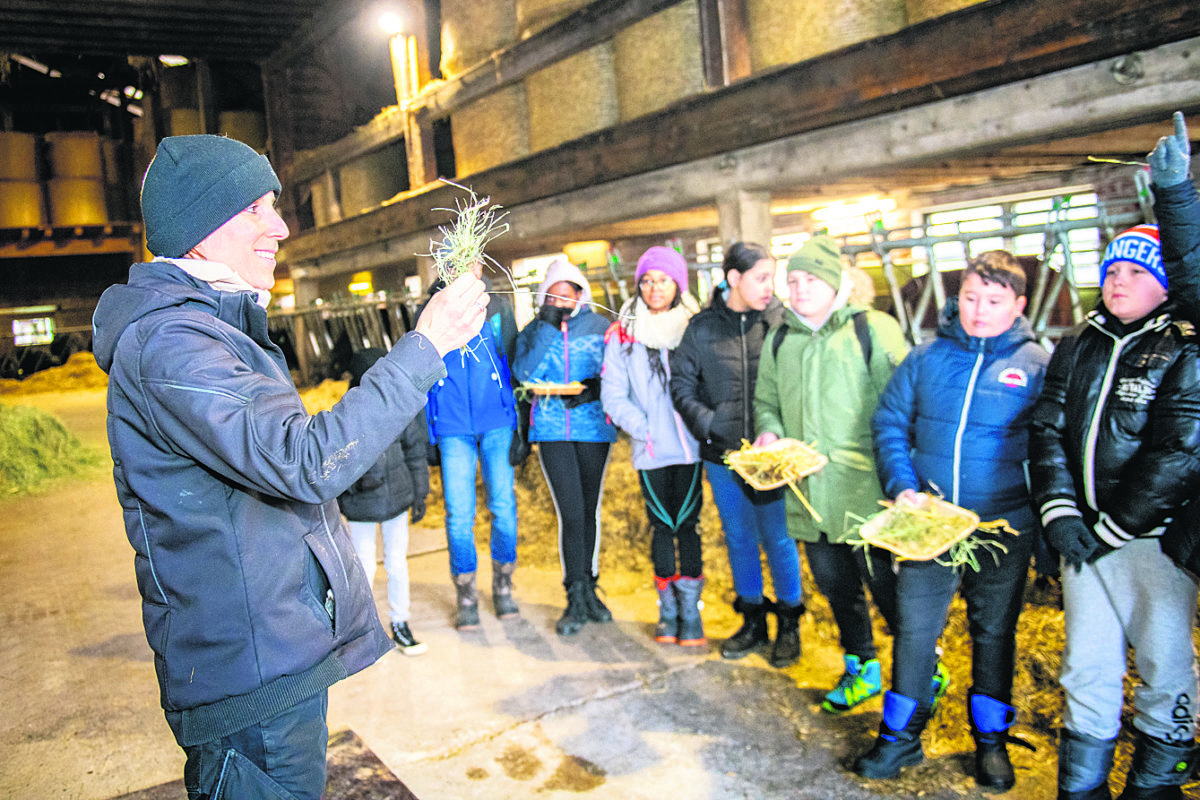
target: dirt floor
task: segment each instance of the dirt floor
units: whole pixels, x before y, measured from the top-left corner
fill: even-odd
[[[331,729],[346,724],[421,797],[518,797],[559,792],[597,797],[660,797],[670,792],[714,798],[982,797],[970,776],[972,747],[965,710],[970,654],[961,601],[955,603],[943,641],[944,659],[953,677],[950,691],[924,737],[927,761],[892,781],[861,781],[845,765],[870,745],[880,720],[878,699],[839,719],[819,712],[820,697],[841,673],[841,658],[829,609],[805,575],[809,612],[801,623],[805,654],[795,666],[775,671],[757,654],[737,663],[720,660],[714,644],[738,627],[716,509],[706,493],[702,523],[706,559],[705,622],[713,646],[699,654],[654,645],[648,634],[655,614],[645,517],[626,441],[615,446],[604,489],[601,585],[618,619],[614,626],[589,626],[573,641],[553,636],[552,625],[562,606],[553,511],[535,456],[518,470],[520,526],[518,592],[524,615],[516,626],[487,619],[479,637],[466,637],[452,630],[444,550],[437,549],[442,511],[436,469],[423,540],[434,544],[413,556],[414,629],[431,643],[430,654],[411,660],[394,653],[331,694]],[[9,724],[0,736],[0,797],[113,797],[177,777],[181,762],[157,708],[151,659],[141,633],[130,559],[110,478],[102,467],[29,494],[0,499],[0,589],[7,598],[0,640],[9,656],[0,674],[0,694]],[[1061,699],[1055,680],[1063,635],[1056,586],[1043,583],[1030,588],[1019,632],[1015,734],[1036,745],[1036,753],[1010,747],[1019,780],[1012,798],[1054,798],[1055,730],[1060,723]],[[87,447],[104,447],[102,391],[67,386],[47,394],[25,394],[0,385],[0,403],[25,403],[54,411]],[[393,686],[415,717],[387,708],[387,686]],[[316,405],[335,401],[345,385],[323,385]],[[890,639],[881,628],[878,637],[885,676],[889,671]],[[1119,791],[1129,746],[1125,742],[1111,785]],[[481,511],[477,533],[486,563],[487,513]],[[660,757],[643,764],[649,744]],[[374,585],[383,609],[383,578]]]

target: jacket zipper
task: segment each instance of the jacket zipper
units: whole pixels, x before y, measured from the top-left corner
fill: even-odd
[[[1115,368],[1126,344],[1143,333],[1164,327],[1163,321],[1159,318],[1122,338],[1118,338],[1109,331],[1093,322],[1092,326],[1114,340],[1114,346],[1107,365],[1104,378],[1086,436],[1083,456],[1085,501],[1092,510],[1099,511],[1095,490],[1095,451],[1099,433],[1100,421],[1114,376]]]
[[[953,464],[953,482],[951,502],[955,505],[959,505],[959,494],[961,471],[962,439],[964,435],[974,390],[984,357],[982,346],[978,354],[969,380],[960,415],[959,425],[955,437]]]
[[[570,363],[569,344],[567,323],[564,319],[561,324],[561,329],[563,337],[564,357],[564,374],[563,383],[570,383]],[[566,440],[571,441],[571,410],[566,407],[564,402],[563,407],[565,418],[565,430]]]
[[[746,333],[744,325],[746,317],[744,312],[739,315],[739,338],[741,350],[742,368],[742,392],[743,436],[753,437],[752,423],[750,419],[749,408],[748,350],[746,340]]]

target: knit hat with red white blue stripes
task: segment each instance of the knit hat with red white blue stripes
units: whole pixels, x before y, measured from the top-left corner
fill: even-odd
[[[1153,275],[1163,287],[1167,289],[1167,277],[1163,265],[1158,226],[1151,224],[1143,224],[1130,229],[1116,236],[1107,247],[1100,269],[1100,282],[1102,287],[1109,267],[1115,262],[1126,261],[1137,264]]]

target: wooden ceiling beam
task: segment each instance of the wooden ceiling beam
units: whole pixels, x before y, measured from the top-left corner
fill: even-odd
[[[1034,78],[1200,34],[1200,17],[1174,0],[1145,0],[1135,5],[1125,0],[993,0],[904,29],[900,32],[762,75],[508,164],[461,179],[479,192],[509,206],[533,202],[811,132],[843,126],[875,117]],[[295,237],[287,245],[288,258],[304,261],[445,223],[445,213],[430,209],[452,207],[457,191],[435,185],[411,192],[388,207]],[[845,165],[825,162],[828,173],[852,167],[863,157],[847,152]],[[892,146],[903,148],[912,136],[900,135]],[[1014,111],[1025,109],[1027,101],[1016,97]],[[779,175],[779,164],[770,165],[771,176]],[[950,119],[947,130],[958,129]]]
[[[1011,167],[1010,175],[1051,168],[1051,163],[1032,165],[990,155],[1031,142],[1085,134],[1095,130],[1158,120],[1165,126],[1173,109],[1200,110],[1200,37],[1141,52],[1142,77],[1132,83],[1113,80],[1114,58],[994,88],[852,122],[539,199],[514,203],[507,194],[490,191],[482,181],[467,181],[507,207],[511,243],[594,228],[607,223],[660,214],[710,203],[723,187],[786,192],[792,186],[836,186],[843,181],[872,181],[886,188],[892,175],[901,178],[906,170],[926,170],[943,164],[949,177],[958,159]],[[417,242],[427,252],[428,231],[446,222],[447,214],[434,209],[453,207],[457,191],[444,187],[414,194],[386,208],[285,241],[280,259],[290,265],[332,265],[360,252],[399,254],[409,245],[388,248],[389,241]]]

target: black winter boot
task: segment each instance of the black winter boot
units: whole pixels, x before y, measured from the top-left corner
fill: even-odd
[[[769,661],[772,666],[779,668],[785,667],[794,663],[799,659],[801,652],[801,644],[799,626],[799,621],[805,610],[804,603],[791,606],[776,601],[774,608],[777,623],[775,641]]]
[[[726,659],[740,659],[770,643],[766,617],[770,607],[770,601],[765,599],[753,604],[738,596],[733,604],[735,610],[743,615],[744,621],[738,631],[721,645],[721,656]]]
[[[852,769],[858,775],[865,778],[879,779],[897,777],[902,767],[921,763],[924,759],[920,737],[929,717],[929,708],[906,696],[887,691],[884,696],[883,719],[878,737],[870,750],[855,760]]]
[[[1015,774],[1008,756],[1007,743],[1015,743],[1034,751],[1033,746],[1021,739],[1007,734],[1017,715],[1013,707],[994,698],[971,691],[969,695],[969,710],[972,726],[972,734],[976,744],[975,763],[975,776],[977,784],[982,788],[1006,792],[1015,785]]]
[[[589,620],[587,604],[587,598],[590,592],[587,581],[575,581],[566,586],[567,598],[567,606],[562,615],[556,624],[556,631],[559,636],[566,636],[576,634]]]
[[[1064,728],[1060,737],[1058,752],[1058,800],[1112,800],[1107,781],[1112,766],[1116,739],[1102,740]]]
[[[600,599],[596,593],[598,578],[594,576],[585,584],[586,592],[586,601],[587,615],[589,620],[595,622],[611,622],[613,618],[612,613]]]
[[[1170,743],[1147,735],[1139,731],[1131,766],[1124,789],[1118,800],[1180,800],[1183,796],[1181,786],[1191,780],[1196,754],[1194,742]]]

